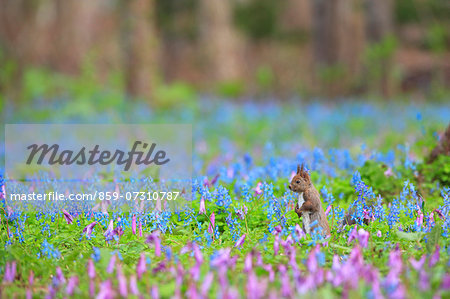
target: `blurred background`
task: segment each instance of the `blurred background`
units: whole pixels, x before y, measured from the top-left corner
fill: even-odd
[[[450,1],[446,0],[163,0],[0,0],[0,95],[2,103],[6,102],[17,108],[39,100],[43,102],[64,99],[77,100],[80,111],[88,110],[92,101],[101,101],[105,107],[125,99],[146,102],[152,107],[171,108],[175,105],[195,103],[198,94],[238,100],[251,98],[255,100],[274,99],[281,101],[294,98],[311,99],[317,98],[334,99],[345,97],[367,98],[372,97],[383,100],[402,99],[416,99],[424,101],[445,101],[450,95]]]

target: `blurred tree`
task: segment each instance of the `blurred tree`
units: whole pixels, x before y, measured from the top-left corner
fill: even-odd
[[[146,97],[150,96],[156,83],[159,68],[158,64],[159,48],[159,43],[155,26],[156,22],[155,13],[155,0],[122,0],[120,7],[121,19],[123,23],[122,30],[122,38],[124,49],[124,54],[126,90],[131,96]]]
[[[68,73],[75,73],[79,72],[80,68],[84,61],[85,56],[91,47],[92,36],[96,15],[96,11],[98,8],[99,1],[79,0],[58,0],[54,2],[55,6],[55,36],[54,41],[55,47],[51,48],[51,54],[50,59],[53,66],[56,70]]]
[[[201,39],[205,49],[209,75],[216,81],[226,81],[235,80],[239,78],[241,74],[239,56],[241,49],[241,42],[233,25],[232,12],[232,2],[228,0],[200,0],[200,4],[201,16],[200,20],[201,24]]]
[[[340,69],[339,81],[327,82],[326,87],[328,95],[332,96],[342,92],[348,88],[354,78],[358,76],[361,69],[361,54],[365,44],[364,23],[364,13],[362,0],[336,0],[332,1],[322,0],[314,0],[312,5],[313,17],[313,39],[316,70],[322,73],[325,68]]]
[[[380,73],[378,79],[379,85],[378,89],[384,97],[389,97],[392,93],[393,86],[392,73],[393,65],[392,61],[395,48],[390,45],[395,42],[393,35],[393,24],[394,4],[394,0],[366,0],[366,13],[367,17],[366,26],[367,37],[369,42],[369,47],[377,47],[381,49],[385,49],[386,55],[380,56],[377,62],[378,66],[369,65],[368,68],[376,67],[380,69]],[[368,80],[375,79],[373,78],[368,78]],[[374,52],[370,48],[369,51]],[[388,51],[392,48],[391,52]]]

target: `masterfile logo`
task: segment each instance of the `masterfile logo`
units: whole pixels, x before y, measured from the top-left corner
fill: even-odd
[[[21,179],[32,176],[38,172],[47,172],[57,177],[65,179],[80,179],[85,178],[87,174],[95,174],[107,172],[127,172],[138,174],[144,171],[157,175],[157,179],[162,180],[184,178],[190,178],[192,163],[192,132],[191,125],[182,124],[144,125],[97,125],[23,124],[6,124],[5,129],[5,158],[6,173],[10,179]]]

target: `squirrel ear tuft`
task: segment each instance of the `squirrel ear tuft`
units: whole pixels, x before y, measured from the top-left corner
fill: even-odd
[[[300,166],[298,163],[297,168],[297,174],[300,174],[301,173]]]
[[[306,181],[310,181],[310,176],[308,172],[306,171],[302,171],[301,177],[302,176]]]

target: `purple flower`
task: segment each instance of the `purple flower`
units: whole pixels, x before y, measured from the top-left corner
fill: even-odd
[[[118,282],[119,292],[122,297],[126,297],[128,296],[127,281],[122,271],[122,268],[120,264],[117,264],[117,276]]]
[[[217,181],[220,175],[221,174],[216,174],[214,178],[212,179],[210,184],[211,184],[212,187]]]
[[[70,296],[72,296],[76,287],[78,286],[79,281],[77,276],[73,276],[69,278],[66,288],[66,294]]]
[[[198,263],[196,263],[190,270],[189,272],[191,275],[193,279],[193,280],[197,281],[199,279],[200,275],[200,264]]]
[[[206,214],[205,200],[204,197],[201,197],[200,201],[199,214]]]
[[[279,245],[280,241],[279,241],[280,239],[278,234],[275,238],[273,246],[274,254],[275,255],[277,255],[279,250]]]
[[[327,217],[330,211],[331,211],[332,207],[333,206],[329,205],[326,210],[325,213],[325,214]]]
[[[56,268],[56,277],[58,281],[58,283],[65,283],[65,281],[66,281],[64,276],[62,272],[62,270],[59,266],[57,267]]]
[[[262,280],[264,281],[259,282],[257,277],[255,273],[252,271],[248,274],[248,278],[246,288],[247,298],[252,299],[256,299],[263,298],[267,288],[267,280]]]
[[[150,244],[153,244],[155,249],[155,255],[159,257],[161,254],[161,244],[159,236],[159,231],[155,231],[148,235],[147,238],[146,242]]]
[[[153,285],[151,289],[151,297],[154,299],[159,299],[159,291],[157,286],[155,285]]]
[[[34,273],[31,269],[30,272],[28,280],[29,286],[32,286],[34,281]]]
[[[139,236],[142,237],[143,236],[142,223],[143,222],[139,221]]]
[[[131,275],[130,278],[130,292],[134,295],[139,295],[139,290],[137,284],[137,280],[135,275]]]
[[[247,234],[243,234],[236,242],[234,245],[234,247],[238,248],[242,248],[241,247],[245,241],[246,235]]]
[[[445,273],[442,279],[441,288],[441,289],[445,290],[449,290],[450,288],[450,275],[449,273]]]
[[[353,240],[357,239],[357,225],[355,225],[349,235],[348,239],[347,244],[350,244]]]
[[[263,192],[261,188],[261,187],[264,185],[260,182],[259,181],[257,185],[255,189],[254,187],[254,191],[256,195],[261,195]]]
[[[215,224],[215,215],[213,211],[210,216],[210,223],[208,227],[208,234],[209,232],[212,236],[214,234]]]
[[[202,264],[203,262],[203,256],[199,247],[196,243],[193,243],[192,246],[194,252],[194,256],[196,260],[196,261],[198,264]]]
[[[146,268],[146,261],[145,254],[146,253],[142,252],[138,261],[136,268],[136,272],[138,276],[139,279],[141,279],[143,274],[145,273],[147,269]]]
[[[382,232],[379,230],[378,230],[376,235],[378,236],[376,237],[382,237]]]
[[[69,212],[64,209],[62,211],[66,221],[67,221],[68,224],[72,224],[73,220],[73,217],[71,216]]]
[[[368,243],[369,235],[369,233],[362,228],[361,227],[358,231],[358,240],[360,244],[363,248],[367,247]]]
[[[436,248],[433,254],[430,256],[429,261],[429,265],[430,269],[432,267],[439,261],[440,257],[440,246],[438,245],[436,245]]]
[[[98,223],[95,221],[89,224],[83,229],[83,233],[86,233],[86,237],[89,238],[91,238],[92,233],[94,226]]]
[[[114,291],[112,288],[112,284],[110,280],[109,279],[101,283],[100,288],[100,290],[96,297],[98,299],[105,299],[114,298],[115,296]],[[91,297],[95,297],[93,296],[91,295]]]
[[[114,267],[116,262],[116,254],[113,254],[111,257],[106,270],[108,274],[109,273],[112,273],[114,271]]]
[[[3,280],[5,282],[13,282],[15,278],[16,274],[16,261],[13,261],[9,263],[7,261],[5,268],[5,272]]]
[[[135,236],[136,232],[136,215],[133,215],[132,218],[132,232]]]
[[[252,268],[253,258],[251,253],[247,254],[247,255],[245,259],[244,266],[244,271],[248,273],[248,272],[252,270]]]
[[[123,227],[119,226],[114,229],[113,234],[114,235],[117,242],[119,242],[120,238],[124,233]]]
[[[190,298],[194,299],[201,298],[198,293],[196,287],[194,283],[190,283],[188,289],[185,294],[186,296],[186,298]]]
[[[299,224],[296,224],[295,229],[295,231],[299,239],[301,239],[305,237],[306,235],[302,228],[301,228]]]
[[[409,260],[412,266],[416,271],[420,271],[422,268],[425,262],[426,257],[427,256],[423,255],[420,260],[416,261],[415,259],[411,257]]]
[[[389,167],[384,173],[385,176],[388,177],[389,177],[393,175],[393,172],[391,167]]]
[[[114,235],[114,229],[113,220],[111,219],[108,226],[106,232],[105,230],[104,234],[106,241],[109,241],[113,239]]]
[[[88,276],[91,280],[95,278],[96,275],[95,268],[94,264],[92,259],[89,259],[88,262],[87,270],[88,274]]]
[[[425,270],[423,269],[422,268],[419,272],[419,289],[423,291],[425,291],[429,289],[430,287],[430,283],[429,276]]]
[[[289,275],[287,274],[287,270],[285,265],[281,264],[283,265],[279,265],[279,270],[281,278],[281,292],[283,297],[289,297],[292,295],[292,291],[289,279]]]

